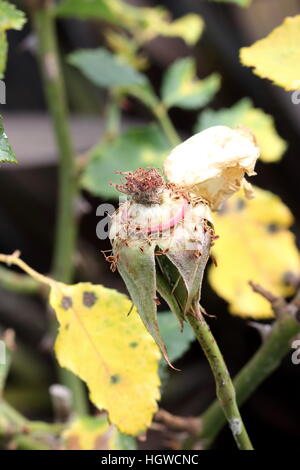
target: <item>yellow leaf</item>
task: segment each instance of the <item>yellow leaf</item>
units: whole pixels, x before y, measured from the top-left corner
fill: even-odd
[[[126,8],[128,15],[127,22],[127,26],[135,38],[141,44],[149,41],[160,35],[170,37],[181,37],[188,45],[192,45],[196,43],[202,34],[204,27],[204,21],[199,15],[191,13],[184,16],[174,21],[170,21],[170,16],[168,11],[161,7],[152,8],[142,7],[133,9],[132,6],[130,9]],[[124,18],[126,22],[126,16]]]
[[[265,162],[271,162],[278,161],[282,156],[286,150],[287,144],[277,133],[274,125],[274,121],[273,117],[267,114],[262,110],[257,108],[253,108],[248,110],[245,114],[243,122],[241,124],[252,130],[257,140],[257,143],[261,151],[261,155],[260,159]]]
[[[70,370],[87,383],[92,401],[98,409],[103,409],[108,411],[110,422],[114,424],[124,433],[135,435],[145,430],[150,424],[157,407],[156,402],[159,398],[159,389],[158,364],[160,357],[159,350],[151,337],[147,332],[135,309],[127,316],[132,304],[127,297],[114,290],[88,283],[82,283],[74,285],[65,285],[61,283],[52,283],[50,295],[50,304],[54,308],[60,325],[55,347],[56,354],[60,365]]]
[[[273,30],[266,38],[259,40],[249,47],[245,47],[240,50],[240,58],[243,65],[254,67],[254,73],[263,78],[268,78],[274,83],[282,87],[287,90],[295,90],[299,89],[300,69],[300,50],[299,46],[300,40],[300,15],[292,17],[287,17],[281,25]]]
[[[92,417],[88,416],[75,419],[63,433],[62,436],[64,440],[66,449],[71,450],[133,450],[135,447],[133,438],[120,434],[115,426],[110,425],[105,415]]]
[[[300,273],[300,260],[294,236],[288,229],[293,222],[292,214],[277,196],[265,190],[255,188],[255,198],[251,200],[245,200],[240,192],[227,201],[220,213],[215,215],[214,221],[216,232],[221,238],[217,240],[213,249],[218,265],[210,268],[209,277],[211,284],[218,294],[229,303],[231,313],[245,317],[250,317],[259,319],[272,317],[273,313],[268,302],[258,294],[254,293],[248,283],[250,280],[259,284],[276,295],[289,295],[292,291],[284,284],[284,275],[288,272]]]
[[[148,59],[143,54],[138,52],[138,46],[134,40],[123,33],[120,33],[113,30],[108,30],[104,32],[107,42],[109,46],[115,53],[117,55],[130,65],[139,70],[144,70],[148,65]]]
[[[165,23],[160,33],[165,36],[176,36],[181,38],[189,45],[193,45],[197,42],[203,31],[204,27],[204,23],[201,17],[196,14],[190,13],[170,23]]]

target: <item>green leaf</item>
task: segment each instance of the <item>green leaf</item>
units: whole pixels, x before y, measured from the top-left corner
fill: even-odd
[[[0,163],[4,162],[17,163],[17,160],[14,153],[11,148],[10,144],[9,144],[7,136],[5,133],[2,122],[0,119]]]
[[[170,149],[170,145],[156,124],[152,124],[145,126],[131,128],[115,140],[104,145],[97,146],[93,149],[90,162],[87,166],[83,174],[81,182],[82,186],[93,194],[99,196],[106,198],[118,198],[119,193],[113,187],[107,183],[111,180],[114,182],[119,182],[119,176],[113,174],[116,171],[134,171],[137,167],[158,166],[162,166],[164,158]]]
[[[162,99],[167,107],[177,106],[186,109],[196,109],[204,106],[212,99],[219,89],[221,81],[219,75],[215,73],[202,80],[197,79],[196,72],[196,65],[193,58],[188,57],[183,59],[178,60],[169,67],[164,76],[161,91]]]
[[[78,19],[86,20],[95,18],[98,19],[102,19],[111,22],[116,23],[118,19],[107,1],[108,0],[63,0],[57,5],[56,10],[56,15],[63,17],[80,18]]]
[[[152,111],[156,108],[155,107],[160,105],[160,103],[156,95],[150,82],[148,80],[145,84],[137,86],[132,86],[125,88],[119,90],[124,93],[132,96],[138,99],[139,100]]]
[[[161,24],[158,23],[156,26],[156,35],[160,35],[168,37],[179,37],[184,40],[187,44],[191,46],[195,44],[198,40],[203,32],[204,26],[204,20],[197,14],[191,13],[179,18],[172,22],[165,21]],[[153,28],[153,32],[155,32],[155,27],[152,22],[149,29]]]
[[[265,162],[271,162],[278,161],[284,153],[288,144],[277,134],[273,117],[267,114],[263,110],[254,107],[252,101],[248,98],[244,98],[230,108],[226,108],[216,111],[212,109],[205,110],[200,114],[195,128],[195,132],[200,132],[209,127],[219,125],[225,125],[234,128],[240,124],[251,129],[254,133],[261,151],[261,160]]]
[[[124,62],[117,56],[112,54],[104,48],[99,48],[97,49],[90,49],[77,51],[69,55],[69,63],[76,67],[89,79],[96,85],[103,87],[119,87],[136,86],[146,84],[146,77]]]
[[[3,78],[6,67],[7,58],[8,46],[6,35],[6,30],[13,29],[20,30],[23,26],[26,20],[25,16],[23,12],[16,9],[14,5],[5,1],[0,0],[0,79]]]
[[[210,1],[222,3],[233,3],[241,7],[249,7],[251,3],[252,0],[210,0]]]
[[[158,322],[159,328],[164,339],[170,360],[173,362],[180,358],[189,349],[190,345],[195,339],[194,333],[188,324],[185,324],[184,328],[181,332],[178,321],[173,313],[169,312],[163,312],[158,314]]]
[[[2,79],[3,78],[6,67],[7,58],[8,46],[6,35],[6,33],[2,31],[1,33],[0,31],[0,79]]]
[[[6,1],[0,0],[0,32],[5,31],[9,29],[21,30],[26,20],[23,12],[19,10],[11,3]]]
[[[58,16],[79,18],[84,20],[89,19],[101,19],[120,26],[130,31],[140,44],[147,42],[159,35],[170,37],[181,37],[187,44],[191,45],[195,44],[201,35],[205,24],[199,15],[191,13],[179,18],[174,21],[170,21],[170,14],[166,9],[160,6],[156,7],[136,7],[120,0],[75,0],[64,0],[56,7],[56,13]]]

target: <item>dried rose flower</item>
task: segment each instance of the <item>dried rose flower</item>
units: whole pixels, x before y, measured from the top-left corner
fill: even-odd
[[[183,189],[189,191],[206,199],[213,210],[217,210],[228,197],[242,187],[246,189],[246,196],[251,196],[251,186],[244,178],[245,174],[250,176],[255,175],[254,168],[259,155],[259,149],[251,132],[243,127],[239,127],[234,130],[225,126],[214,126],[195,135],[173,149],[165,161],[164,168],[168,180]]]
[[[165,345],[158,328],[157,317],[158,292],[177,316],[182,327],[186,314],[193,314],[195,303],[199,302],[203,275],[210,253],[210,248],[215,238],[212,224],[211,209],[216,210],[223,201],[243,185],[248,197],[251,193],[251,186],[244,178],[244,174],[253,175],[256,161],[259,155],[259,151],[251,132],[244,128],[232,129],[222,126],[216,126],[194,136],[175,148],[165,160],[165,172],[168,178],[167,183],[156,169],[150,168],[123,173],[123,182],[115,187],[129,197],[113,215],[110,236],[113,250],[113,254],[107,258],[113,270],[117,268],[125,283],[132,299],[145,326],[160,348],[167,361],[169,361]],[[175,300],[179,288],[180,303]]]

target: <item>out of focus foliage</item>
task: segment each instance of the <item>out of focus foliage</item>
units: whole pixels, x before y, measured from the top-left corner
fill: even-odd
[[[87,416],[78,418],[70,423],[69,427],[63,432],[64,448],[71,450],[135,450],[136,448],[135,440],[131,437],[123,434],[118,431],[117,428],[109,423],[105,415],[98,415],[100,416],[89,417]]]
[[[270,79],[273,83],[282,87],[287,90],[298,90],[300,85],[300,52],[298,47],[300,39],[300,15],[292,17],[287,17],[281,25],[273,30],[266,38],[259,40],[249,47],[245,47],[241,49],[240,56],[242,64],[252,67],[255,74],[261,77]]]
[[[255,198],[251,200],[246,200],[242,193],[238,193],[227,201],[219,213],[215,215],[214,221],[216,232],[220,236],[213,249],[218,265],[210,268],[209,278],[212,285],[218,294],[229,302],[229,307],[231,312],[238,315],[257,319],[273,317],[273,315],[269,302],[254,292],[249,285],[249,280],[262,285],[266,289],[279,296],[291,294],[291,288],[287,287],[285,279],[288,273],[298,274],[300,270],[300,259],[295,240],[295,236],[288,230],[293,222],[293,217],[290,211],[277,196],[269,192],[255,187]]]
[[[92,151],[90,158],[90,162],[83,173],[81,181],[82,186],[93,194],[107,198],[114,198],[119,197],[114,187],[108,184],[109,180],[118,183],[119,179],[114,171],[133,171],[138,167],[145,167],[149,166],[162,167],[163,161],[167,153],[170,149],[170,145],[165,136],[156,124],[148,125],[129,129],[111,142],[97,145]]]
[[[219,89],[221,80],[219,74],[214,74],[202,80],[197,79],[196,74],[196,63],[192,58],[188,57],[177,61],[169,67],[164,76],[163,80],[161,93],[163,102],[166,106],[168,108],[176,106],[186,109],[198,109],[210,102]]]
[[[14,153],[10,145],[6,134],[3,127],[2,120],[0,117],[0,162],[18,163],[17,162],[17,161]]]
[[[6,65],[7,55],[8,46],[6,36],[6,30],[12,29],[21,30],[26,20],[24,14],[20,11],[16,9],[14,5],[6,1],[1,0],[0,3],[0,78],[3,78],[4,73]]]
[[[248,98],[244,98],[230,108],[226,108],[216,111],[212,109],[205,109],[199,116],[198,122],[195,127],[195,131],[199,132],[209,127],[217,125],[225,125],[233,128],[241,125],[251,129],[254,134],[261,152],[261,160],[265,162],[271,162],[278,161],[283,155],[287,146],[286,142],[280,137],[276,131],[273,117],[267,114],[263,110],[254,107],[252,101]]]
[[[76,17],[82,19],[103,19],[129,30],[134,36],[140,45],[149,41],[158,35],[180,37],[190,45],[194,44],[199,38],[202,32],[204,25],[203,21],[199,15],[193,14],[189,14],[174,21],[170,21],[170,16],[167,10],[161,6],[152,8],[148,7],[136,7],[121,0],[81,0],[63,0],[58,6],[56,10],[57,15],[67,17]]]

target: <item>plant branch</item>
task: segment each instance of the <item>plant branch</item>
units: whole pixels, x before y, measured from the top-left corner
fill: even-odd
[[[216,392],[219,402],[218,402],[223,412],[224,420],[226,418],[237,445],[240,450],[254,450],[249,438],[238,408],[236,400],[235,388],[232,383],[229,373],[222,355],[209,327],[201,313],[198,302],[194,302],[194,313],[188,314],[188,320],[207,358],[214,376],[216,385]]]
[[[28,420],[4,400],[0,398],[0,412],[1,416],[0,431],[0,436],[8,439],[10,444],[13,448],[22,449],[40,450],[53,449],[53,437],[59,435],[64,429],[65,425],[58,423],[48,423],[37,421],[32,421]]]
[[[76,233],[76,225],[74,209],[74,199],[76,195],[74,152],[69,124],[69,120],[65,86],[60,63],[52,2],[43,2],[42,7],[33,9],[33,20],[38,42],[39,59],[48,108],[50,113],[59,152],[59,179],[58,202],[55,243],[53,265],[53,274],[56,279],[65,282],[70,282],[73,274],[73,258],[75,249]]]
[[[242,420],[236,401],[235,390],[222,355],[209,327],[202,315],[198,300],[193,302],[193,308],[186,317],[194,331],[197,338],[208,360],[215,379],[217,395],[221,409],[222,416],[227,420],[235,440],[240,450],[252,450],[253,448]],[[174,311],[174,303],[180,308],[183,315],[187,294],[185,286],[182,281],[178,283],[178,271],[169,268],[167,258],[160,257],[159,267],[162,273],[157,272],[157,289],[165,299],[174,313],[178,316],[177,307]],[[210,237],[207,233],[203,245],[203,250],[209,250],[210,244]],[[166,295],[166,284],[168,284],[169,290]]]
[[[162,102],[159,102],[157,106],[151,108],[154,115],[158,121],[166,136],[172,146],[176,146],[181,143],[181,140],[168,114],[167,110]]]
[[[69,124],[69,120],[65,86],[59,58],[58,45],[56,34],[53,1],[43,1],[32,8],[33,21],[37,37],[38,45],[39,59],[48,108],[50,113],[59,152],[59,182],[57,216],[52,272],[55,279],[68,283],[72,282],[74,267],[73,261],[75,250],[77,227],[74,208],[77,191],[76,172],[73,146]],[[73,374],[59,367],[59,373],[62,383],[72,390],[75,409],[80,413],[86,413],[88,409],[85,390],[81,381]]]
[[[33,279],[29,276],[16,273],[3,267],[0,267],[0,286],[9,291],[12,291],[18,293],[32,295],[30,294],[35,294],[39,292],[39,284]]]
[[[264,380],[270,376],[274,370],[278,368],[282,360],[291,349],[290,343],[294,337],[300,333],[300,323],[296,320],[299,307],[296,302],[300,295],[300,289],[292,300],[288,305],[283,298],[276,298],[268,293],[267,297],[272,305],[277,318],[273,325],[271,330],[256,353],[237,375],[233,382],[236,392],[237,403],[240,406],[245,402]],[[219,403],[216,400],[204,413],[201,417],[201,423],[198,434],[196,438],[192,437],[187,440],[186,445],[190,446],[195,442],[200,439],[204,441],[206,446],[210,446],[226,422]],[[266,298],[266,290],[255,284],[254,290]],[[278,312],[278,305],[282,305],[281,306]]]

